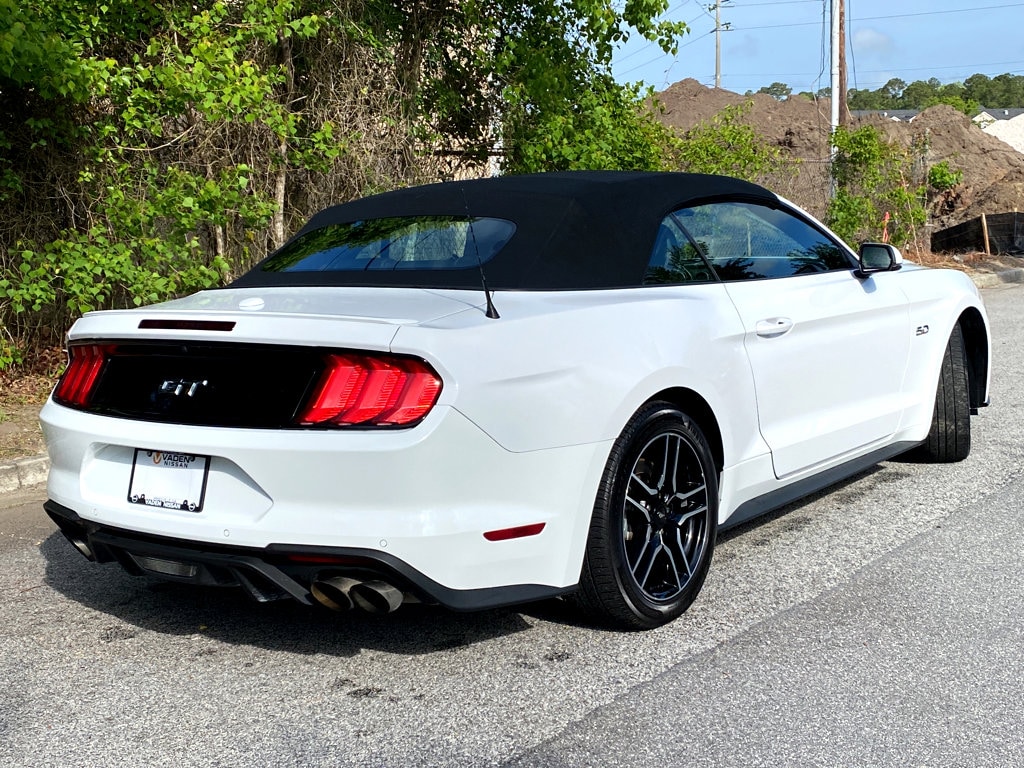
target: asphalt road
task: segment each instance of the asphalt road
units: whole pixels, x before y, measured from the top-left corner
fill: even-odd
[[[417,606],[384,618],[312,612],[290,604],[257,606],[230,591],[200,590],[130,578],[115,567],[88,565],[53,529],[41,511],[41,488],[0,502],[0,765],[586,765],[1024,765],[1024,613],[1024,471],[1024,286],[985,290],[995,336],[994,404],[973,420],[974,449],[968,461],[947,467],[891,462],[721,539],[706,587],[688,614],[666,628],[636,635],[590,628],[558,602],[464,616]]]

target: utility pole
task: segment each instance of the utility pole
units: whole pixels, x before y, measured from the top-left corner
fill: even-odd
[[[839,111],[839,125],[844,126],[849,125],[851,115],[847,103],[847,93],[848,89],[847,78],[846,49],[846,23],[845,0],[838,0],[838,25],[839,47],[838,64],[839,68],[838,91],[832,95],[838,101]]]
[[[724,25],[721,21],[721,9],[723,0],[716,0],[715,5],[707,7],[709,11],[713,10],[715,14],[716,53],[715,88],[721,88],[721,33],[723,30],[728,31],[731,25],[728,21]],[[724,0],[728,8],[729,0]]]
[[[831,74],[830,87],[831,91],[830,102],[830,168],[835,159],[836,153],[834,137],[839,126],[840,112],[840,48],[842,41],[840,34],[840,11],[844,0],[831,0],[830,12],[831,24],[831,41],[830,48]],[[836,188],[834,177],[832,177],[830,188],[830,198],[835,198]]]
[[[840,29],[840,20],[842,12],[843,0],[831,0],[831,39],[830,46],[831,54],[830,59],[831,63],[830,102],[830,120],[831,134],[835,133],[840,124],[840,98],[841,82],[846,79],[841,75],[841,57],[842,41]]]

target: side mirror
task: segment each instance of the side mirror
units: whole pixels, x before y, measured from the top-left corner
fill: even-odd
[[[860,245],[859,254],[859,267],[856,272],[858,277],[865,278],[874,273],[889,271],[895,271],[901,269],[903,261],[902,255],[898,249],[890,244],[866,242]]]

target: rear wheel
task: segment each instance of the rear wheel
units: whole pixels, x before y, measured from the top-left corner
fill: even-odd
[[[685,612],[701,589],[712,559],[717,527],[717,476],[708,443],[696,423],[670,403],[654,402],[637,412],[615,442],[597,495],[576,603],[597,619],[624,629],[646,629],[665,624]]]
[[[954,328],[946,348],[941,366],[931,429],[926,440],[915,452],[915,456],[923,461],[939,463],[957,462],[966,458],[970,452],[970,401],[966,354],[962,331],[959,322]]]

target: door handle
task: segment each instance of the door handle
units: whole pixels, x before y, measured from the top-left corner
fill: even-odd
[[[775,317],[758,321],[755,326],[755,332],[759,337],[766,338],[777,338],[789,332],[794,326],[792,319],[784,317]]]

